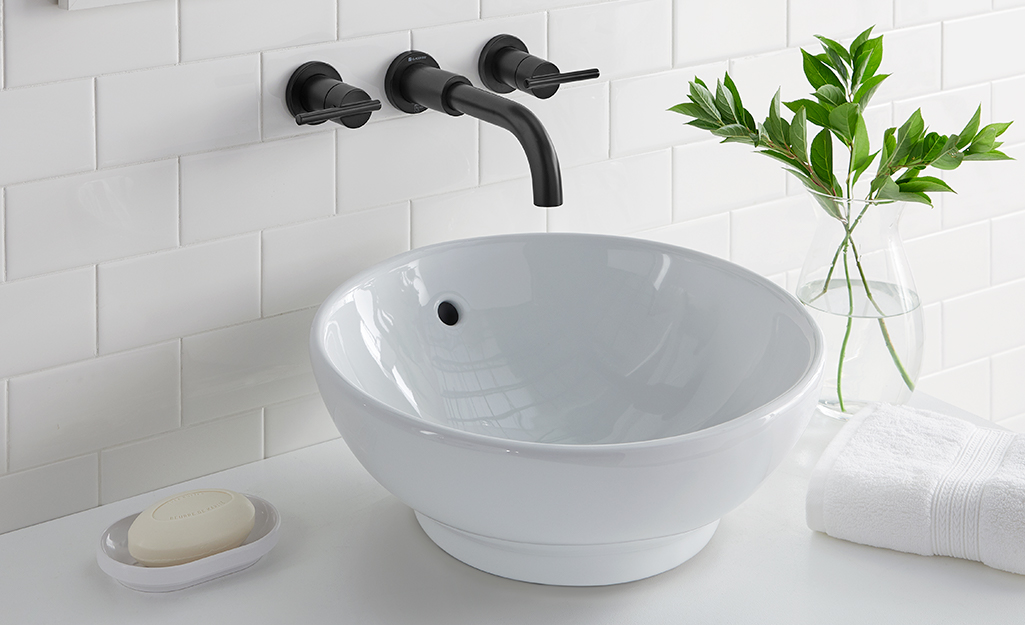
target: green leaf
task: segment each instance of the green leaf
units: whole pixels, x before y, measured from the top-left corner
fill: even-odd
[[[995,147],[995,139],[1003,133],[1010,126],[1012,122],[990,124],[983,128],[972,140],[966,152],[967,154],[971,154],[988,152]]]
[[[963,153],[957,150],[953,150],[943,154],[937,159],[930,164],[937,169],[946,170],[952,170],[957,168],[965,158]]]
[[[862,80],[866,80],[875,74],[881,64],[883,53],[882,36],[866,41],[859,52],[859,56],[866,55],[864,62],[864,68],[861,74]]]
[[[797,112],[794,117],[790,126],[789,136],[791,149],[800,161],[807,161],[807,133],[806,122],[807,118],[806,109],[802,107]]]
[[[825,47],[825,53],[815,55],[816,58],[828,67],[832,69],[839,78],[845,83],[847,82],[849,75],[846,67],[841,58],[834,52]]]
[[[726,73],[723,82],[731,94],[734,102],[734,110],[743,115],[743,119],[737,118],[738,123],[742,123],[753,133],[757,133],[757,127],[751,115],[743,106],[740,94],[734,82],[727,72]]]
[[[685,124],[704,130],[712,131],[721,127],[721,123],[710,122],[700,119],[693,119]]]
[[[764,124],[766,130],[772,143],[782,146],[788,146],[787,137],[780,114],[780,92],[778,89],[770,104],[768,116]]]
[[[818,89],[822,86],[828,84],[832,85],[842,90],[843,86],[840,80],[829,67],[820,60],[802,49],[803,65],[804,72],[813,89]]]
[[[689,102],[676,105],[667,110],[710,122],[716,121],[713,117],[706,112],[701,106],[692,102]]]
[[[868,40],[874,27],[873,25],[858,35],[852,43],[849,49],[851,59],[855,59],[864,43]]]
[[[890,156],[890,160],[885,164],[888,166],[899,166],[910,154],[913,148],[920,140],[925,130],[924,122],[922,119],[920,109],[917,109],[897,131],[897,136],[894,148]]]
[[[883,80],[890,76],[890,74],[881,74],[870,77],[862,83],[853,96],[853,101],[859,104],[862,110],[866,108],[871,98],[874,94]]]
[[[799,162],[791,157],[777,150],[766,149],[757,151],[760,153],[770,157],[798,170],[803,169],[803,165]]]
[[[809,188],[813,191],[812,195],[820,206],[832,217],[839,220],[843,218],[842,210],[836,199],[822,195],[822,190],[816,186],[810,186]]]
[[[721,80],[717,82],[715,103],[720,115],[727,124],[742,123],[743,119],[743,114],[736,111],[734,101],[732,95],[724,86]]]
[[[722,137],[738,137],[746,139],[746,142],[754,144],[754,139],[751,132],[744,126],[740,124],[728,124],[711,131],[714,135]]]
[[[832,110],[829,115],[830,128],[848,145],[852,144],[855,131],[860,115],[860,109],[857,104],[851,103],[845,103]]]
[[[844,91],[840,88],[833,85],[824,85],[815,91],[814,95],[822,104],[826,105],[827,111],[842,104],[846,103],[846,97]]]
[[[869,153],[870,145],[866,124],[860,113],[857,117],[852,144],[852,155],[851,157],[852,171],[856,173],[854,182],[868,166],[873,158]]]
[[[948,137],[939,134],[934,132],[929,132],[922,141],[923,145],[923,155],[922,159],[926,164],[930,164],[938,158],[943,153]]]
[[[905,191],[891,177],[887,176],[881,179],[881,184],[876,194],[877,199],[888,199],[898,201],[905,201],[923,203],[932,205],[930,198],[924,192],[910,191]],[[877,181],[873,181],[874,186]]]
[[[898,185],[907,182],[916,178],[920,172],[922,168],[918,167],[913,167],[906,170],[896,181]]]
[[[881,150],[880,163],[880,173],[889,164],[890,159],[896,148],[896,142],[894,135],[896,128],[892,127],[884,131],[883,142],[883,146]]]
[[[715,105],[714,99],[710,92],[704,84],[700,82],[700,79],[695,79],[695,81],[690,83],[690,98],[704,110],[710,118],[721,123],[722,120]]]
[[[954,192],[943,180],[930,176],[919,176],[905,182],[900,182],[899,187],[901,192]]]
[[[817,102],[807,99],[800,99],[795,101],[784,103],[792,112],[797,113],[801,108],[805,109],[808,121],[820,127],[825,128],[829,126],[828,114],[828,110]]]
[[[829,130],[824,129],[816,135],[811,144],[810,158],[815,176],[829,186],[835,195],[835,188],[833,170],[833,158],[831,134]]]
[[[823,47],[827,52],[831,51],[844,61],[848,65],[852,63],[852,57],[847,49],[835,41],[816,34],[816,38],[822,43]]]
[[[856,185],[861,176],[871,165],[871,164],[879,153],[878,151],[871,154],[864,160],[862,164],[857,167],[854,172],[853,181]]]
[[[1014,160],[1013,158],[995,149],[987,152],[970,154],[965,154],[963,160],[968,161],[985,161],[1008,160]]]
[[[956,145],[957,149],[962,150],[970,144],[977,134],[980,123],[981,115],[981,103],[972,118],[958,136],[959,138]]]

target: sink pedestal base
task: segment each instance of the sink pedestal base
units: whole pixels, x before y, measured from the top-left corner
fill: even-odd
[[[596,586],[623,583],[650,577],[674,568],[697,554],[709,542],[720,521],[684,533],[658,538],[618,543],[586,545],[559,545],[516,542],[473,534],[444,524],[416,512],[416,517],[423,530],[445,552],[470,566],[501,577],[540,584],[574,586]]]

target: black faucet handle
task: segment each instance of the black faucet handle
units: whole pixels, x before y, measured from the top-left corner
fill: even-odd
[[[498,93],[508,93],[516,89],[527,92],[541,99],[549,98],[557,92],[559,85],[599,77],[600,71],[596,68],[563,73],[551,62],[530,54],[525,44],[517,37],[505,33],[494,37],[486,43],[478,58],[478,69],[481,80],[486,87]]]
[[[322,123],[329,120],[336,121],[373,112],[381,109],[383,104],[378,100],[369,99],[365,101],[357,102],[339,107],[328,108],[295,115],[295,120],[298,125],[309,125]]]
[[[343,82],[341,76],[332,66],[322,62],[315,61],[305,63],[296,69],[291,76],[286,87],[286,105],[298,125],[311,125],[320,124],[330,120],[350,128],[358,128],[368,122],[373,111],[380,110],[382,106],[380,101],[374,100],[363,90]]]
[[[568,83],[598,78],[601,72],[596,68],[571,72],[540,75],[525,79],[524,83],[527,89],[535,89]]]

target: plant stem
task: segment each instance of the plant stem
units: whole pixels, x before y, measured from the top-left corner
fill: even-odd
[[[843,253],[845,277],[848,289],[849,303],[850,313],[847,317],[846,329],[840,352],[838,361],[837,382],[837,389],[838,401],[841,412],[846,412],[844,405],[842,391],[842,376],[845,354],[851,332],[853,320],[853,289],[851,284],[848,263],[845,249]]]
[[[887,348],[906,386],[913,392],[915,385],[904,367],[900,358],[893,344],[884,319],[885,314],[876,301],[870,289],[868,281],[863,270],[858,252],[852,238],[850,244],[857,268],[863,283],[864,288],[867,297],[880,316],[877,320]]]

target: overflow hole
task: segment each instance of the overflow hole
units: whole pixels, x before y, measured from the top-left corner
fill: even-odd
[[[450,301],[442,301],[437,308],[438,317],[443,323],[449,326],[455,325],[459,319],[459,314],[457,308]]]

